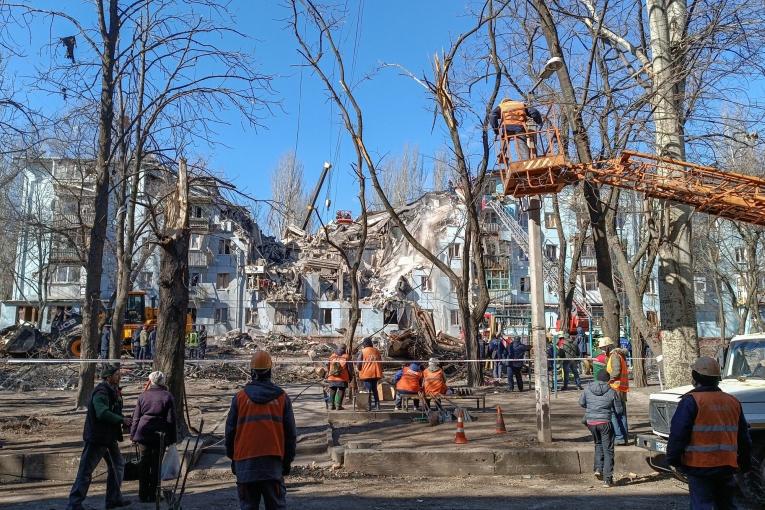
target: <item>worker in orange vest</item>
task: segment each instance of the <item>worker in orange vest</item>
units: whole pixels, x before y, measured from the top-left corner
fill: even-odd
[[[539,111],[532,107],[528,107],[525,103],[507,98],[502,99],[500,103],[492,112],[490,122],[494,132],[502,141],[503,156],[509,162],[509,143],[514,140],[517,148],[519,160],[529,160],[529,152],[527,122],[530,117],[540,127],[543,123],[543,119]]]
[[[437,358],[430,358],[428,366],[423,373],[423,384],[426,404],[429,409],[430,405],[430,396],[436,399],[436,407],[440,408],[440,396],[448,393],[448,388],[445,375],[443,369],[439,366],[439,362]]]
[[[733,500],[737,485],[733,475],[737,472],[747,473],[752,469],[751,442],[748,426],[740,402],[733,396],[724,392],[718,387],[721,373],[719,363],[711,357],[701,357],[691,366],[694,389],[682,397],[672,418],[666,457],[670,465],[687,475],[692,509],[730,509],[737,508]]]
[[[423,376],[421,366],[417,363],[411,363],[409,367],[404,367],[395,374],[393,380],[397,393],[395,403],[395,410],[401,410],[402,395],[416,395],[422,392]],[[419,408],[419,399],[414,399],[414,407]]]
[[[601,337],[599,341],[599,345],[606,357],[606,366],[605,368],[609,375],[609,386],[616,391],[617,395],[621,398],[623,411],[620,414],[616,413],[612,415],[612,424],[615,435],[615,444],[624,446],[629,444],[629,433],[627,417],[627,394],[629,391],[629,374],[626,360],[627,354],[625,350],[616,347],[610,337]]]
[[[378,387],[378,382],[382,377],[383,373],[381,361],[382,357],[380,351],[373,346],[372,339],[367,337],[362,342],[362,348],[359,352],[357,360],[360,364],[358,376],[359,379],[369,393],[370,397],[367,407],[367,411],[371,411],[373,405],[376,410],[380,410]]]
[[[232,471],[236,476],[237,490],[241,509],[258,509],[262,497],[266,510],[286,509],[286,489],[283,476],[289,474],[296,451],[296,427],[291,402],[285,391],[271,382],[272,359],[267,352],[258,350],[254,353],[250,362],[252,380],[234,396],[226,421],[225,436],[226,455],[232,460]]]
[[[347,353],[345,345],[338,345],[328,361],[327,374],[326,380],[329,387],[330,407],[331,410],[344,410],[342,404],[344,399],[346,390],[350,382],[353,378],[353,370],[352,363],[349,363],[350,357]]]

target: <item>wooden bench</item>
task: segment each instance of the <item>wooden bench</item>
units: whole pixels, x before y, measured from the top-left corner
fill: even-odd
[[[475,402],[475,406],[474,409],[479,410],[486,408],[485,395],[481,394],[475,394],[473,395],[444,395],[427,397],[431,400],[444,400],[452,404],[456,407],[464,407],[459,403],[466,402]],[[409,409],[410,401],[415,400],[423,401],[423,397],[421,394],[417,395],[413,394],[402,394],[401,402],[402,408],[408,411]],[[412,402],[412,407],[414,410],[414,405]]]

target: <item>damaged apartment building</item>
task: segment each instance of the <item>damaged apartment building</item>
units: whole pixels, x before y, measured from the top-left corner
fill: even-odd
[[[350,315],[350,280],[344,260],[327,240],[327,236],[351,257],[357,255],[362,226],[341,213],[337,219],[313,236],[294,227],[289,228],[280,242],[270,238],[260,248],[263,255],[263,274],[258,277],[257,322],[251,325],[261,330],[289,335],[331,337],[341,337],[347,327]],[[444,275],[406,241],[395,221],[385,211],[367,213],[368,235],[359,269],[361,319],[356,332],[359,337],[405,330],[417,326],[419,312],[430,314],[435,331],[458,337],[460,330],[457,300],[448,277]],[[430,192],[413,202],[395,209],[410,231],[429,251],[436,254],[458,272],[461,268],[462,233],[460,225],[464,223],[464,205],[454,192]]]

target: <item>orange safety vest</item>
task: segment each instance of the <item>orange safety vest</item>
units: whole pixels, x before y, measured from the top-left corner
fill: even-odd
[[[691,467],[714,467],[729,466],[737,469],[738,438],[739,420],[741,413],[741,403],[733,396],[721,391],[713,392],[694,392],[690,393],[696,402],[698,410],[691,433],[690,440],[683,453],[681,461],[683,465]]]
[[[499,106],[501,114],[502,125],[507,126],[520,126],[525,127],[527,122],[526,105],[522,102],[510,100],[512,101],[507,101],[501,102]]]
[[[625,392],[623,393],[629,392],[629,382],[627,362],[622,354],[616,353],[618,355],[620,366],[620,373],[619,378],[609,382],[609,386],[616,391]],[[613,359],[613,355],[608,357],[608,361],[606,367],[607,373],[612,374],[612,367],[611,360]]]
[[[234,444],[233,461],[239,461],[258,457],[273,456],[283,458],[285,454],[285,443],[283,421],[286,399],[285,392],[273,400],[264,404],[253,402],[243,389],[237,395],[237,420]]]
[[[344,354],[340,356],[334,353],[329,358],[328,366],[328,370],[327,381],[346,382],[350,381],[350,376],[347,367],[347,362],[349,358],[349,354]],[[330,372],[332,370],[332,366],[334,362],[339,363],[342,369],[339,376],[331,375]]]
[[[378,379],[382,378],[382,367],[380,362],[381,358],[381,354],[379,350],[373,347],[366,347],[362,349],[362,364],[359,370],[359,379],[363,380]]]
[[[412,370],[408,367],[404,367],[402,376],[396,384],[396,390],[405,391],[413,393],[419,393],[422,385],[422,372],[419,372]]]
[[[425,369],[423,374],[424,384],[424,393],[427,395],[442,395],[447,393],[447,386],[445,376],[443,370],[440,368],[435,371],[431,371],[430,369]]]

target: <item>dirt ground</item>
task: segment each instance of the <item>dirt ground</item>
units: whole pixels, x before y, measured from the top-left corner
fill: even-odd
[[[286,480],[288,494],[286,506],[303,510],[408,509],[436,508],[440,510],[517,508],[534,509],[588,508],[627,508],[631,510],[683,509],[688,507],[687,489],[679,482],[664,477],[649,477],[620,481],[619,485],[605,489],[592,477],[579,476],[551,477],[516,477],[480,476],[465,478],[422,478],[360,477],[324,469],[299,469]],[[0,487],[0,507],[7,509],[29,510],[46,509],[57,510],[65,508],[69,484],[24,484]],[[220,476],[210,479],[189,481],[190,488],[183,500],[183,508],[189,510],[209,510],[212,504],[217,509],[238,508],[234,483],[230,476]],[[104,480],[95,480],[87,504],[94,508],[103,508]],[[135,482],[125,484],[126,496],[135,502],[137,488]],[[154,505],[134,503],[130,508],[150,510]]]

